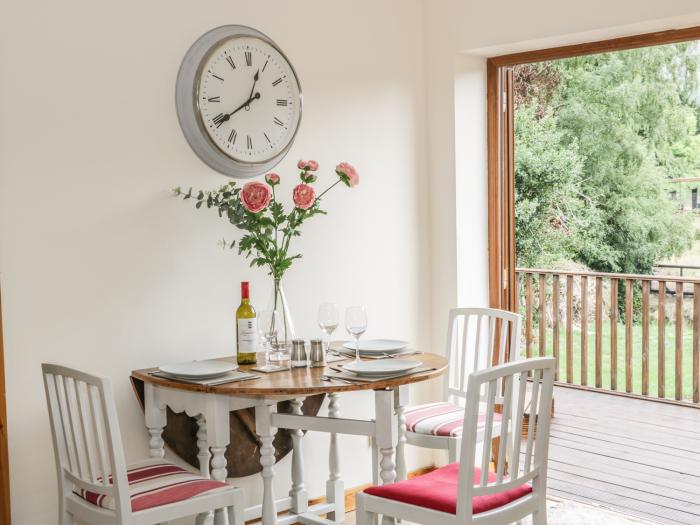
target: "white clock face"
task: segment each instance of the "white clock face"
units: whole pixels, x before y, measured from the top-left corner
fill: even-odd
[[[202,65],[197,94],[197,104],[202,124],[214,144],[230,158],[249,163],[262,163],[274,157],[284,150],[293,139],[301,117],[301,96],[298,82],[292,67],[278,50],[263,40],[253,37],[237,37],[227,40],[211,51]]]

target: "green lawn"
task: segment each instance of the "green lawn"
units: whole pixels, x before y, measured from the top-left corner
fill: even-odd
[[[665,398],[675,398],[675,326],[667,323],[665,330]],[[683,327],[683,399],[692,399],[692,362],[692,327],[686,323]],[[633,327],[632,342],[632,363],[633,393],[642,394],[642,326],[636,323]],[[649,326],[649,395],[655,398],[658,394],[658,328],[655,321]],[[611,370],[611,345],[610,322],[606,320],[603,324],[602,343],[602,387],[610,390]],[[617,333],[617,390],[625,392],[625,325],[618,322]],[[592,321],[589,325],[587,347],[587,385],[595,387],[595,325]],[[581,385],[581,331],[575,328],[573,342],[573,372],[572,383]],[[560,327],[559,366],[560,370],[559,381],[566,382],[566,342],[565,327],[563,322]],[[534,356],[539,354],[538,329],[536,321],[533,325],[533,338],[532,351]],[[553,334],[550,327],[547,332],[546,355],[552,355]]]

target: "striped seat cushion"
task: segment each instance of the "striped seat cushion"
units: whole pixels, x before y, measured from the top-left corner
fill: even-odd
[[[407,431],[420,434],[450,437],[460,436],[462,434],[463,424],[464,408],[448,402],[437,402],[408,407],[405,412]],[[485,414],[485,405],[482,404],[478,421],[480,427],[484,425],[486,417]],[[501,420],[500,414],[494,412],[494,423]]]
[[[180,467],[159,459],[143,461],[129,466],[127,472],[132,511],[138,511],[186,500],[198,496],[215,491],[230,489],[231,487],[223,482],[207,479],[189,472]],[[115,503],[114,498],[81,489],[74,491],[78,496],[93,504],[103,508],[115,510]]]

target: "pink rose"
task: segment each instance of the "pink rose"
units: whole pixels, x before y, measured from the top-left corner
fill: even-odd
[[[300,177],[303,183],[312,183],[316,181],[317,180],[317,176],[315,174],[307,172],[302,172]]]
[[[303,183],[296,186],[293,191],[293,201],[297,208],[304,210],[306,210],[312,207],[315,201],[315,194],[314,189],[310,186]]]
[[[303,161],[305,160],[300,160],[297,165],[299,170],[300,169],[306,171],[317,171],[319,166],[317,161],[313,160]]]
[[[266,182],[271,186],[273,186],[279,184],[280,180],[280,176],[278,174],[274,173],[268,173],[265,177]]]
[[[270,202],[271,198],[271,193],[268,186],[260,182],[249,182],[244,185],[240,194],[243,205],[246,209],[252,213],[257,213],[266,209]]]
[[[350,164],[346,162],[342,162],[336,166],[336,173],[345,184],[349,187],[356,187],[359,183],[359,176],[356,171],[354,167]]]

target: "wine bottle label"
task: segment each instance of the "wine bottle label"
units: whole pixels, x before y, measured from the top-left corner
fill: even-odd
[[[257,338],[258,334],[257,325],[257,318],[251,318],[247,319],[240,319],[237,321],[238,333],[238,353],[254,353],[257,349]]]

